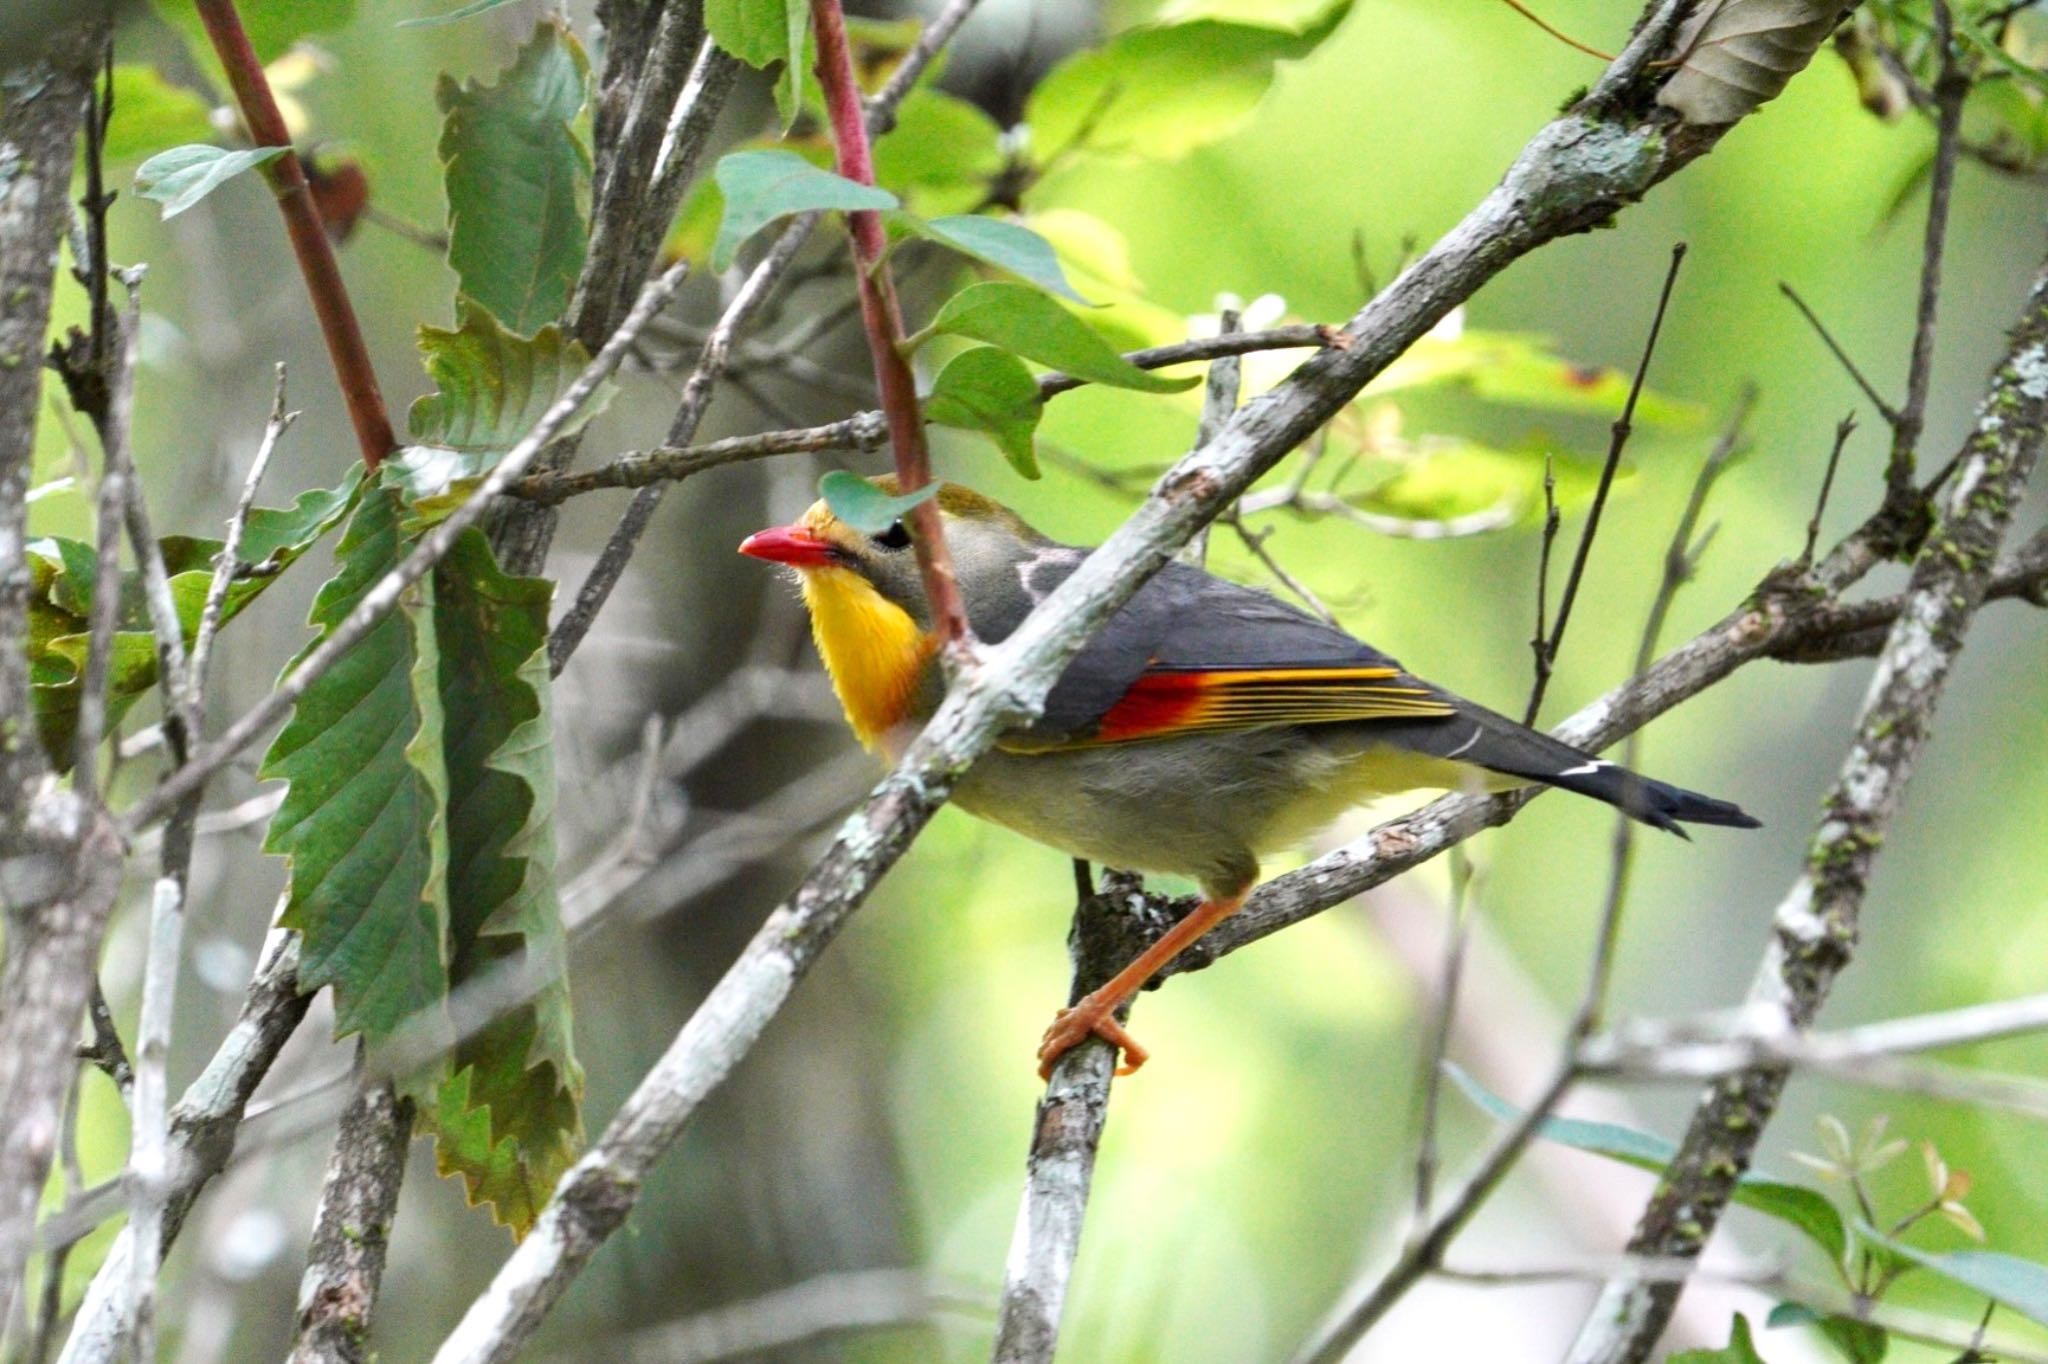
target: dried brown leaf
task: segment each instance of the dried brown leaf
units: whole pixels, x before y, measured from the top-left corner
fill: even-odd
[[[1659,93],[1657,102],[1678,112],[1689,124],[1733,124],[1782,91],[1792,76],[1806,65],[1837,24],[1844,5],[1837,0],[1705,0],[1680,29],[1675,46],[1679,68]]]

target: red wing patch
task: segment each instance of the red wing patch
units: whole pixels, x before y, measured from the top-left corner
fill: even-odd
[[[1163,737],[1193,731],[1381,719],[1438,717],[1454,713],[1451,704],[1393,667],[1368,667],[1214,670],[1158,670],[1145,673],[1102,718],[1090,743],[1107,744]]]

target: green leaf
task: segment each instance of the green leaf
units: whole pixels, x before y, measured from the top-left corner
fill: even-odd
[[[956,215],[927,220],[905,213],[896,215],[895,221],[910,231],[966,255],[1012,273],[1050,293],[1087,305],[1089,301],[1074,290],[1064,275],[1051,243],[1033,230],[1018,223],[982,215]]]
[[[459,276],[461,292],[485,307],[508,328],[524,335],[559,317],[567,305],[585,255],[591,156],[575,124],[588,87],[588,64],[581,47],[570,34],[544,22],[494,87],[442,78],[436,93],[444,121],[439,147],[449,205],[449,262]]]
[[[1766,1364],[1754,1345],[1748,1319],[1744,1314],[1738,1313],[1732,1317],[1728,1343],[1720,1349],[1699,1349],[1675,1353],[1669,1356],[1666,1364]]]
[[[1198,20],[1221,20],[1300,33],[1326,21],[1337,5],[1337,0],[1168,0],[1157,13],[1156,23],[1175,24]]]
[[[54,766],[61,771],[70,767],[94,589],[95,555],[92,546],[71,539],[43,539],[27,546],[31,575],[29,659],[38,732]],[[288,509],[253,508],[245,525],[238,570],[225,598],[222,619],[224,625],[343,516],[355,497],[361,471],[354,468],[336,489],[307,492]],[[138,700],[157,685],[159,661],[138,574],[123,574],[111,662],[108,699],[110,728]],[[223,541],[172,535],[159,542],[185,643],[192,644]]]
[[[433,27],[450,24],[476,16],[515,2],[515,0],[475,0],[454,10],[444,13],[399,21],[396,27],[401,29]]]
[[[921,213],[966,212],[980,203],[1003,166],[999,127],[985,112],[971,102],[928,88],[915,89],[899,107],[894,128],[873,144],[876,181],[896,192]]]
[[[1543,444],[1499,448],[1457,438],[1422,437],[1413,443],[1413,453],[1394,458],[1378,456],[1362,472],[1388,466],[1385,476],[1361,491],[1343,493],[1346,501],[1364,511],[1405,521],[1463,525],[1468,533],[1517,525],[1541,514],[1546,466],[1555,477],[1554,495],[1558,506],[1568,509],[1592,497],[1601,465]],[[1633,472],[1625,464],[1618,474],[1625,478]]]
[[[804,77],[809,67],[809,7],[805,0],[706,0],[704,15],[707,29],[721,48],[750,65],[763,70],[779,61],[783,68],[774,90],[784,128],[791,125],[800,109]]]
[[[919,505],[935,496],[940,488],[936,482],[928,483],[909,494],[892,496],[869,480],[845,471],[830,471],[821,478],[818,490],[836,517],[850,527],[865,534],[880,534]]]
[[[1833,1203],[1813,1189],[1766,1179],[1751,1172],[1741,1176],[1731,1197],[1736,1203],[1782,1220],[1803,1232],[1839,1264],[1847,1248],[1847,1228]],[[1552,1141],[1612,1158],[1662,1176],[1678,1148],[1663,1138],[1612,1124],[1548,1117],[1538,1127],[1539,1134]],[[1476,1106],[1503,1123],[1519,1122],[1523,1111],[1492,1094],[1459,1067],[1446,1062],[1446,1072]]]
[[[983,432],[991,437],[1014,469],[1028,479],[1040,477],[1033,440],[1044,406],[1035,380],[1022,361],[1002,350],[980,345],[956,355],[941,369],[922,407],[927,421]]]
[[[1295,33],[1261,24],[1204,20],[1129,31],[1098,48],[1081,51],[1059,63],[1033,90],[1024,108],[1036,155],[1043,161],[1071,148],[1107,154],[1171,160],[1223,138],[1243,124],[1271,86],[1277,62],[1305,58],[1330,35],[1349,11],[1349,2],[1327,6],[1315,22]]]
[[[482,533],[473,529],[462,535],[435,574],[434,604],[449,795],[447,810],[452,991],[474,984],[487,993],[500,973],[518,973],[532,984],[531,996],[487,1023],[459,1045],[435,1107],[440,1172],[463,1174],[471,1203],[488,1202],[497,1220],[523,1233],[574,1158],[583,1136],[578,1108],[584,1079],[573,1052],[565,938],[556,884],[553,817],[557,790],[551,748],[547,630],[552,584],[543,579],[509,577],[500,570]]]
[[[1544,337],[1469,329],[1453,336],[1425,336],[1384,371],[1365,392],[1374,397],[1404,389],[1457,388],[1487,401],[1612,419],[1621,415],[1632,378],[1613,368],[1576,365],[1554,352]],[[1639,424],[1691,429],[1704,420],[1704,408],[1645,389],[1636,403],[1635,419]]]
[[[333,986],[337,1036],[362,1032],[379,1039],[407,1023],[434,1039],[446,1035],[448,901],[446,829],[442,817],[447,795],[431,577],[308,688],[264,759],[260,775],[290,782],[263,846],[289,858],[290,888],[280,923],[302,935],[301,988]],[[398,496],[387,488],[367,488],[337,547],[338,573],[317,595],[311,618],[323,637],[337,627],[405,553]],[[418,1077],[407,1076],[407,1092],[420,1093]]]
[[[2048,92],[2048,72],[2031,65],[2017,57],[1972,24],[1964,23],[1956,27],[1957,35],[2011,76],[2040,92]]]
[[[1141,370],[1122,359],[1100,335],[1034,287],[1006,282],[986,282],[973,285],[946,301],[927,329],[930,333],[958,335],[979,340],[1085,380],[1148,392],[1176,392],[1201,382],[1200,376],[1169,378]]]
[[[136,63],[121,63],[113,71],[113,109],[102,151],[103,164],[112,168],[170,147],[203,141],[216,135],[209,116],[209,103],[194,90],[167,81],[153,66]]]
[[[301,39],[313,33],[333,31],[348,26],[355,17],[356,0],[258,0],[254,3],[245,2],[238,7],[243,26],[260,61],[267,64],[279,57]],[[211,65],[212,48],[192,0],[154,0],[158,14],[183,35],[196,52],[206,54],[202,65]]]
[[[500,458],[528,433],[589,363],[586,351],[551,323],[527,338],[506,331],[487,310],[458,298],[456,330],[421,327],[419,347],[437,391],[414,401],[407,418],[412,442],[386,463],[411,504],[408,531],[438,520],[460,505]],[[564,427],[563,434],[573,433],[603,410],[617,390],[609,381],[596,390]]]
[[[898,207],[897,196],[876,187],[866,186],[816,166],[790,151],[737,151],[719,159],[714,177],[724,198],[724,215],[711,256],[712,269],[722,271],[729,267],[740,246],[763,227],[784,216],[819,210],[884,210]]]
[[[1931,1253],[1889,1237],[1860,1221],[1857,1225],[1859,1235],[1901,1257],[1933,1271],[2040,1324],[2048,1325],[2048,1266],[2008,1254],[1981,1250],[1964,1250],[1940,1254]]]
[[[234,176],[282,156],[287,147],[267,147],[232,151],[209,145],[186,145],[160,152],[146,160],[136,171],[135,192],[141,197],[163,203],[162,218],[166,219],[184,212]]]
[[[1769,1326],[1810,1323],[1853,1364],[1881,1364],[1888,1352],[1889,1338],[1885,1330],[1879,1326],[1844,1315],[1824,1315],[1802,1305],[1786,1303],[1774,1308],[1767,1322]],[[1798,1315],[1786,1311],[1795,1308]]]

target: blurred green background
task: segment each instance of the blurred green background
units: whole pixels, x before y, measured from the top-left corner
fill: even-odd
[[[918,843],[657,1175],[635,1214],[551,1317],[533,1358],[627,1358],[631,1334],[833,1270],[927,1269],[959,1297],[933,1324],[786,1346],[760,1357],[804,1361],[984,1358],[1032,1121],[1034,1039],[1066,991],[1067,861],[949,810]],[[1882,425],[1776,288],[1792,281],[1886,392],[1902,389],[1925,196],[1889,212],[1931,134],[1867,115],[1842,64],[1826,53],[1783,96],[1612,228],[1540,250],[1473,300],[1468,326],[1545,334],[1574,362],[1632,367],[1673,242],[1691,244],[1651,383],[1707,414],[1697,426],[1641,431],[1601,536],[1544,715],[1551,723],[1626,676],[1673,522],[1714,432],[1746,382],[1760,386],[1751,452],[1714,495],[1714,545],[1671,618],[1667,645],[1711,623],[1801,542],[1836,419],[1861,411],[1824,534],[1840,534],[1876,502]],[[1448,881],[1437,865],[1144,998],[1134,1026],[1157,1059],[1115,1091],[1062,1357],[1112,1363],[1270,1360],[1288,1351],[1347,1281],[1398,1243],[1410,1195],[1418,1062]],[[572,970],[593,1132],[654,1059],[868,775],[842,728],[807,700],[722,737],[701,703],[742,661],[815,670],[791,593],[731,550],[742,534],[802,509],[817,465],[721,468],[676,490],[599,629],[558,685],[566,868],[597,859],[631,809],[645,717],[673,717],[703,758],[655,802],[679,844],[578,946]],[[1131,275],[1166,316],[1213,313],[1219,294],[1278,294],[1296,319],[1339,322],[1362,301],[1353,243],[1381,279],[1484,195],[1528,136],[1599,67],[1493,2],[1366,0],[1229,138],[1173,162],[1074,157],[1027,202],[1093,213],[1125,236]],[[1996,605],[1979,620],[1911,795],[1880,860],[1860,954],[1826,1014],[1837,1025],[2041,990],[2048,975],[2048,630],[2029,607]],[[130,195],[114,211],[114,256],[150,263],[137,453],[160,526],[210,534],[260,434],[277,358],[304,413],[269,478],[276,493],[334,480],[354,451],[273,210],[250,179],[167,225]],[[1642,840],[1615,986],[1615,1015],[1667,1015],[1739,1002],[1843,751],[1868,664],[1754,666],[1647,731],[1647,771],[1745,804],[1765,830]],[[1527,694],[1537,535],[1532,521],[1475,538],[1423,541],[1280,516],[1268,547],[1359,632],[1430,678],[1513,713]],[[1497,952],[1474,965],[1453,1057],[1514,1099],[1541,1081],[1580,983],[1608,868],[1609,811],[1556,796],[1472,844],[1474,908]],[[490,77],[543,8],[519,3],[464,25],[398,30],[417,0],[362,0],[296,96],[313,134],[364,161],[379,211],[421,225],[441,221],[435,74]],[[171,1258],[170,1358],[274,1358],[285,1339],[328,1132],[263,1147],[212,1191]],[[2043,191],[1962,166],[1925,446],[1932,465],[1955,447],[2043,247]],[[1931,1141],[1977,1180],[1971,1203],[1997,1248],[2048,1260],[2048,1165],[2026,1120],[1801,1078],[1765,1145],[1764,1166],[1789,1177],[1822,1111]],[[402,1205],[374,1343],[386,1360],[424,1359],[510,1247],[420,1150]],[[1618,1252],[1648,1179],[1591,1157],[1540,1152],[1459,1241],[1453,1263],[1480,1268],[1565,1266]],[[172,1084],[189,1081],[230,1020],[281,878],[250,830],[210,838],[200,860]],[[1436,1285],[1416,1291],[1357,1358],[1549,1359],[1569,1336],[1592,1288]],[[424,389],[413,328],[449,322],[452,278],[430,250],[367,224],[341,257],[394,409]],[[1027,71],[1147,6],[985,0],[946,79],[1008,120]],[[1191,405],[1088,389],[1051,404],[1044,442],[1109,470],[1149,470],[1188,448]],[[978,438],[940,433],[940,464],[1063,539],[1092,544],[1133,501],[1056,465],[1027,485]],[[866,360],[843,327],[807,351],[839,384],[750,370],[714,404],[705,437],[832,419],[865,402]],[[217,717],[240,712],[300,645],[324,550],[227,633]],[[1439,396],[1402,410],[1414,426],[1594,460],[1607,444],[1603,421]],[[680,386],[673,371],[637,376],[586,442],[586,459],[657,442]],[[1588,1093],[1569,1107],[1677,1135],[1691,1086]],[[1548,0],[1545,17],[1594,45],[1619,46],[1636,0]],[[575,582],[623,503],[609,494],[570,507],[555,573]],[[118,1168],[125,1127],[105,1083],[89,1076],[82,1137],[89,1174]],[[283,1095],[347,1068],[317,1012],[268,1091]],[[108,945],[108,991],[132,1021],[142,928],[140,885]],[[1700,1285],[1670,1343],[1720,1341],[1729,1308],[1767,1300]],[[1822,1278],[1777,1225],[1736,1214],[1726,1244]],[[726,115],[732,140],[763,133],[773,110],[758,79]],[[1453,1173],[1489,1125],[1449,1097],[1445,1130]],[[2034,1071],[2048,1045],[2020,1040],[1976,1049],[1971,1063]],[[61,495],[37,503],[37,532],[81,530],[83,504]],[[39,477],[60,475],[74,456],[52,400]],[[844,280],[795,294],[781,326],[840,302]],[[1974,1317],[1969,1301],[1908,1280],[1901,1301]],[[1249,582],[1269,579],[1222,533],[1212,564]],[[1917,1159],[1880,1181],[1902,1208],[1921,1195]],[[1760,1338],[1771,1359],[1828,1357],[1779,1330]],[[719,305],[710,277],[691,283],[685,310],[701,325]],[[918,270],[911,311],[929,307],[945,271]],[[223,806],[258,792],[249,768],[215,790]],[[169,51],[168,34],[138,21],[131,52]]]

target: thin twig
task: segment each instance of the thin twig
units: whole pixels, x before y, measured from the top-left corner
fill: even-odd
[[[1561,529],[1561,515],[1556,499],[1555,459],[1552,454],[1546,452],[1543,478],[1544,514],[1541,532],[1535,599],[1535,629],[1530,641],[1534,659],[1532,690],[1525,712],[1524,724],[1533,724],[1553,665],[1549,650],[1547,621],[1550,571],[1555,544]]]
[[[1803,568],[1812,564],[1823,520],[1846,443],[1856,428],[1855,414],[1851,411],[1837,423],[1832,446],[1813,513],[1808,524],[1806,538],[1798,564]]]
[[[222,550],[218,553],[194,639],[189,667],[190,703],[196,707],[203,689],[212,646],[222,620],[227,597],[239,564],[239,553],[248,518],[269,463],[283,434],[296,420],[299,413],[285,411],[286,367],[281,361],[276,365],[276,383],[270,415],[240,494],[228,522]]]
[[[1937,121],[1936,145],[1929,178],[1929,205],[1926,219],[1915,326],[1909,358],[1906,398],[1893,423],[1893,442],[1886,470],[1887,493],[1896,506],[1907,506],[1917,500],[1913,485],[1915,457],[1923,429],[1930,385],[1942,272],[1960,133],[1962,108],[1973,84],[1959,57],[1948,0],[1930,0],[1940,67],[1933,90]]]
[[[1779,287],[1781,292],[1798,310],[1888,425],[1896,429],[1901,420],[1901,412],[1879,393],[1813,310],[1790,283],[1781,281]]]
[[[1535,723],[1576,599],[1604,508],[1623,453],[1633,429],[1633,418],[1687,247],[1683,241],[1675,244],[1646,341],[1621,414],[1613,424],[1609,449],[1561,597],[1554,626],[1544,648],[1544,665],[1539,671],[1523,723]]]

